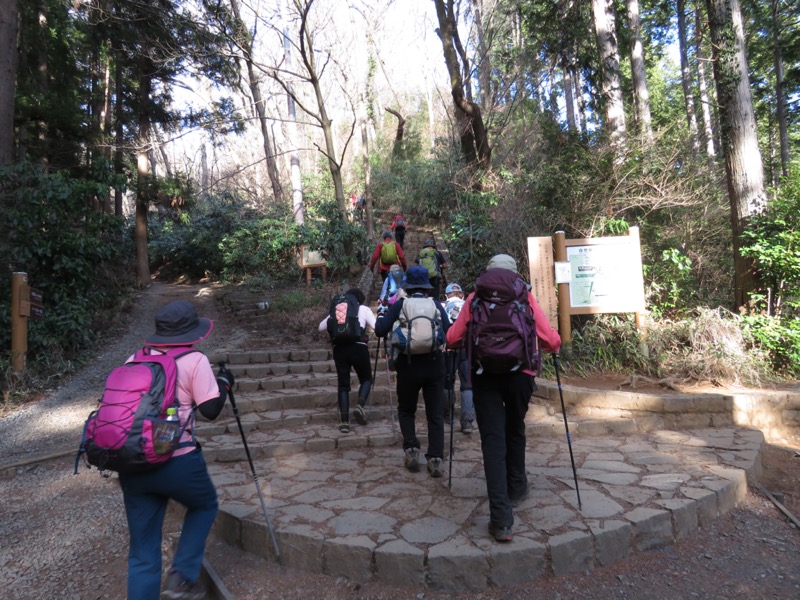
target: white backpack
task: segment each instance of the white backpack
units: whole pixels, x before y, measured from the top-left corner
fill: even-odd
[[[440,348],[444,342],[444,337],[441,316],[433,298],[428,297],[424,298],[408,297],[403,300],[403,305],[397,325],[392,333],[392,345],[404,354],[425,354],[433,352]]]

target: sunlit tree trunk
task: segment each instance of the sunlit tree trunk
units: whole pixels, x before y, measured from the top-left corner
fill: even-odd
[[[755,289],[755,275],[752,262],[741,255],[742,235],[752,214],[764,206],[765,196],[763,164],[759,147],[748,72],[748,67],[740,5],[738,0],[706,0],[708,11],[713,54],[714,73],[718,98],[730,204],[733,238],[735,307],[746,307],[750,291]]]
[[[694,96],[692,90],[692,78],[688,58],[686,25],[685,4],[685,0],[677,0],[677,16],[680,60],[681,66],[681,78],[685,102],[685,108],[692,150],[696,156],[699,151],[699,145],[697,129],[697,123],[694,102]]]
[[[592,5],[596,37],[601,66],[601,91],[605,108],[605,129],[611,143],[616,149],[617,155],[620,159],[626,148],[627,140],[626,125],[620,75],[619,57],[614,8],[612,0],[592,0]]]
[[[115,45],[114,51],[115,57],[115,126],[114,171],[117,181],[121,179],[123,175],[125,150],[124,147],[124,96],[123,92],[124,80],[122,61],[122,52],[120,48]],[[121,217],[123,213],[123,189],[117,182],[114,192],[114,214]]]
[[[652,142],[653,138],[649,97],[646,76],[644,53],[641,35],[641,26],[638,0],[627,0],[627,8],[631,42],[631,54],[632,77],[634,92],[634,101],[639,132],[647,142]]]
[[[788,169],[790,158],[785,94],[784,87],[784,67],[782,55],[782,28],[778,13],[779,5],[779,0],[771,0],[775,76],[776,112],[778,124],[780,141],[781,170],[784,177],[788,177]]]
[[[695,11],[695,31],[698,85],[700,100],[703,129],[703,138],[706,154],[709,159],[713,159],[716,155],[710,97],[707,81],[706,70],[706,58],[704,46],[704,40],[700,9],[698,5]]]
[[[14,114],[17,60],[18,14],[16,0],[0,0],[0,167],[12,164],[14,155]]]

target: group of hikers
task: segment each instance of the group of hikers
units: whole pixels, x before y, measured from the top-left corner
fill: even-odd
[[[405,468],[416,473],[424,460],[430,477],[443,477],[445,420],[454,418],[453,386],[458,375],[461,395],[461,431],[468,435],[478,425],[490,511],[489,534],[498,542],[512,541],[513,509],[530,494],[525,465],[525,417],[541,362],[541,349],[557,353],[561,340],[518,272],[515,259],[505,253],[493,256],[466,299],[461,285],[453,282],[444,289],[444,305],[438,288],[446,262],[432,240],[425,242],[414,263],[408,267],[403,250],[405,220],[398,215],[391,224],[397,243],[386,230],[370,262],[370,269],[379,263],[383,284],[376,316],[366,304],[365,293],[356,287],[336,296],[318,328],[331,334],[338,385],[339,431],[350,433],[350,371],[354,369],[360,382],[353,416],[360,425],[367,425],[367,404],[373,383],[368,342],[372,330],[382,343],[388,364],[396,373],[397,414],[401,432]],[[221,363],[216,375],[206,355],[194,347],[211,333],[214,322],[198,315],[190,302],[173,301],[155,313],[155,332],[146,338],[144,347],[109,375],[100,405],[87,419],[79,455],[85,454],[90,465],[118,471],[129,531],[127,592],[130,600],[198,600],[206,596],[199,579],[205,544],[218,510],[217,494],[194,432],[195,411],[211,421],[220,414],[235,385],[234,375]],[[180,538],[162,590],[162,526],[170,498],[186,506]],[[421,390],[425,407],[428,441],[423,460],[415,425],[418,397]],[[445,389],[451,401],[445,405]]]
[[[367,425],[367,404],[373,383],[368,344],[372,331],[383,346],[388,368],[396,373],[397,415],[401,431],[405,468],[416,473],[424,460],[430,477],[443,477],[445,454],[445,419],[454,419],[454,386],[457,375],[461,392],[460,432],[471,434],[477,421],[490,507],[489,534],[498,542],[512,541],[513,509],[529,495],[525,464],[525,418],[541,363],[541,350],[558,353],[561,341],[517,269],[516,259],[504,253],[493,256],[466,299],[461,284],[454,282],[445,287],[443,300],[439,291],[447,261],[431,239],[423,243],[415,262],[409,267],[402,246],[387,229],[373,252],[369,265],[371,271],[377,264],[383,281],[376,316],[366,305],[365,293],[356,287],[332,299],[329,313],[319,323],[319,330],[330,333],[338,384],[339,431],[350,433],[351,368],[358,376],[359,388],[353,416],[359,425]],[[424,459],[420,457],[421,446],[415,426],[418,399],[421,391],[424,403],[428,438]],[[405,221],[398,214],[391,226],[399,239],[396,226],[399,219],[405,236]]]

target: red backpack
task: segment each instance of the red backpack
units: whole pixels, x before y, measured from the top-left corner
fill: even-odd
[[[84,453],[88,463],[101,469],[129,473],[142,472],[152,469],[166,461],[178,447],[194,445],[194,441],[180,444],[180,438],[193,419],[193,411],[164,451],[158,452],[155,446],[155,431],[160,425],[171,424],[166,421],[168,408],[178,408],[176,358],[197,350],[186,348],[171,348],[163,354],[152,354],[150,348],[145,347],[137,352],[132,360],[115,368],[107,378],[104,392],[98,408],[90,414],[85,423],[81,442],[75,464],[76,474],[80,457]]]
[[[528,286],[518,273],[505,269],[496,268],[485,271],[476,281],[474,297],[471,303],[471,319],[468,325],[468,336],[467,345],[468,359],[476,373],[505,373],[528,370],[539,376],[541,367],[541,356],[532,308],[528,299]]]

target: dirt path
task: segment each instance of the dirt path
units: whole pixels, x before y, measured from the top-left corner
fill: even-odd
[[[72,476],[73,454],[3,472],[0,486],[0,599],[60,598],[82,600],[98,598],[117,599],[125,597],[127,534],[121,497],[115,477],[103,479],[94,471]],[[529,586],[446,596],[452,598],[514,599],[518,598],[571,599],[800,598],[800,532],[766,499],[752,492],[741,506],[689,539],[669,547],[638,554],[618,564],[578,576],[544,578]],[[133,351],[152,330],[152,315],[159,306],[178,297],[195,302],[199,314],[215,319],[215,330],[204,349],[237,348],[248,336],[214,301],[207,286],[178,286],[156,284],[140,295],[129,313],[122,316],[117,331],[105,337],[104,348],[96,360],[47,397],[0,419],[0,461],[5,464],[58,449],[76,448],[83,420],[94,404],[107,372]],[[286,569],[212,540],[207,555],[235,597],[241,599],[437,599],[446,597],[420,589],[395,589],[377,584],[364,584]],[[787,506],[800,517],[800,460],[795,449],[768,448],[764,456],[765,469],[764,486],[774,492],[782,492]],[[165,527],[164,556],[167,561],[179,527],[174,514]]]

